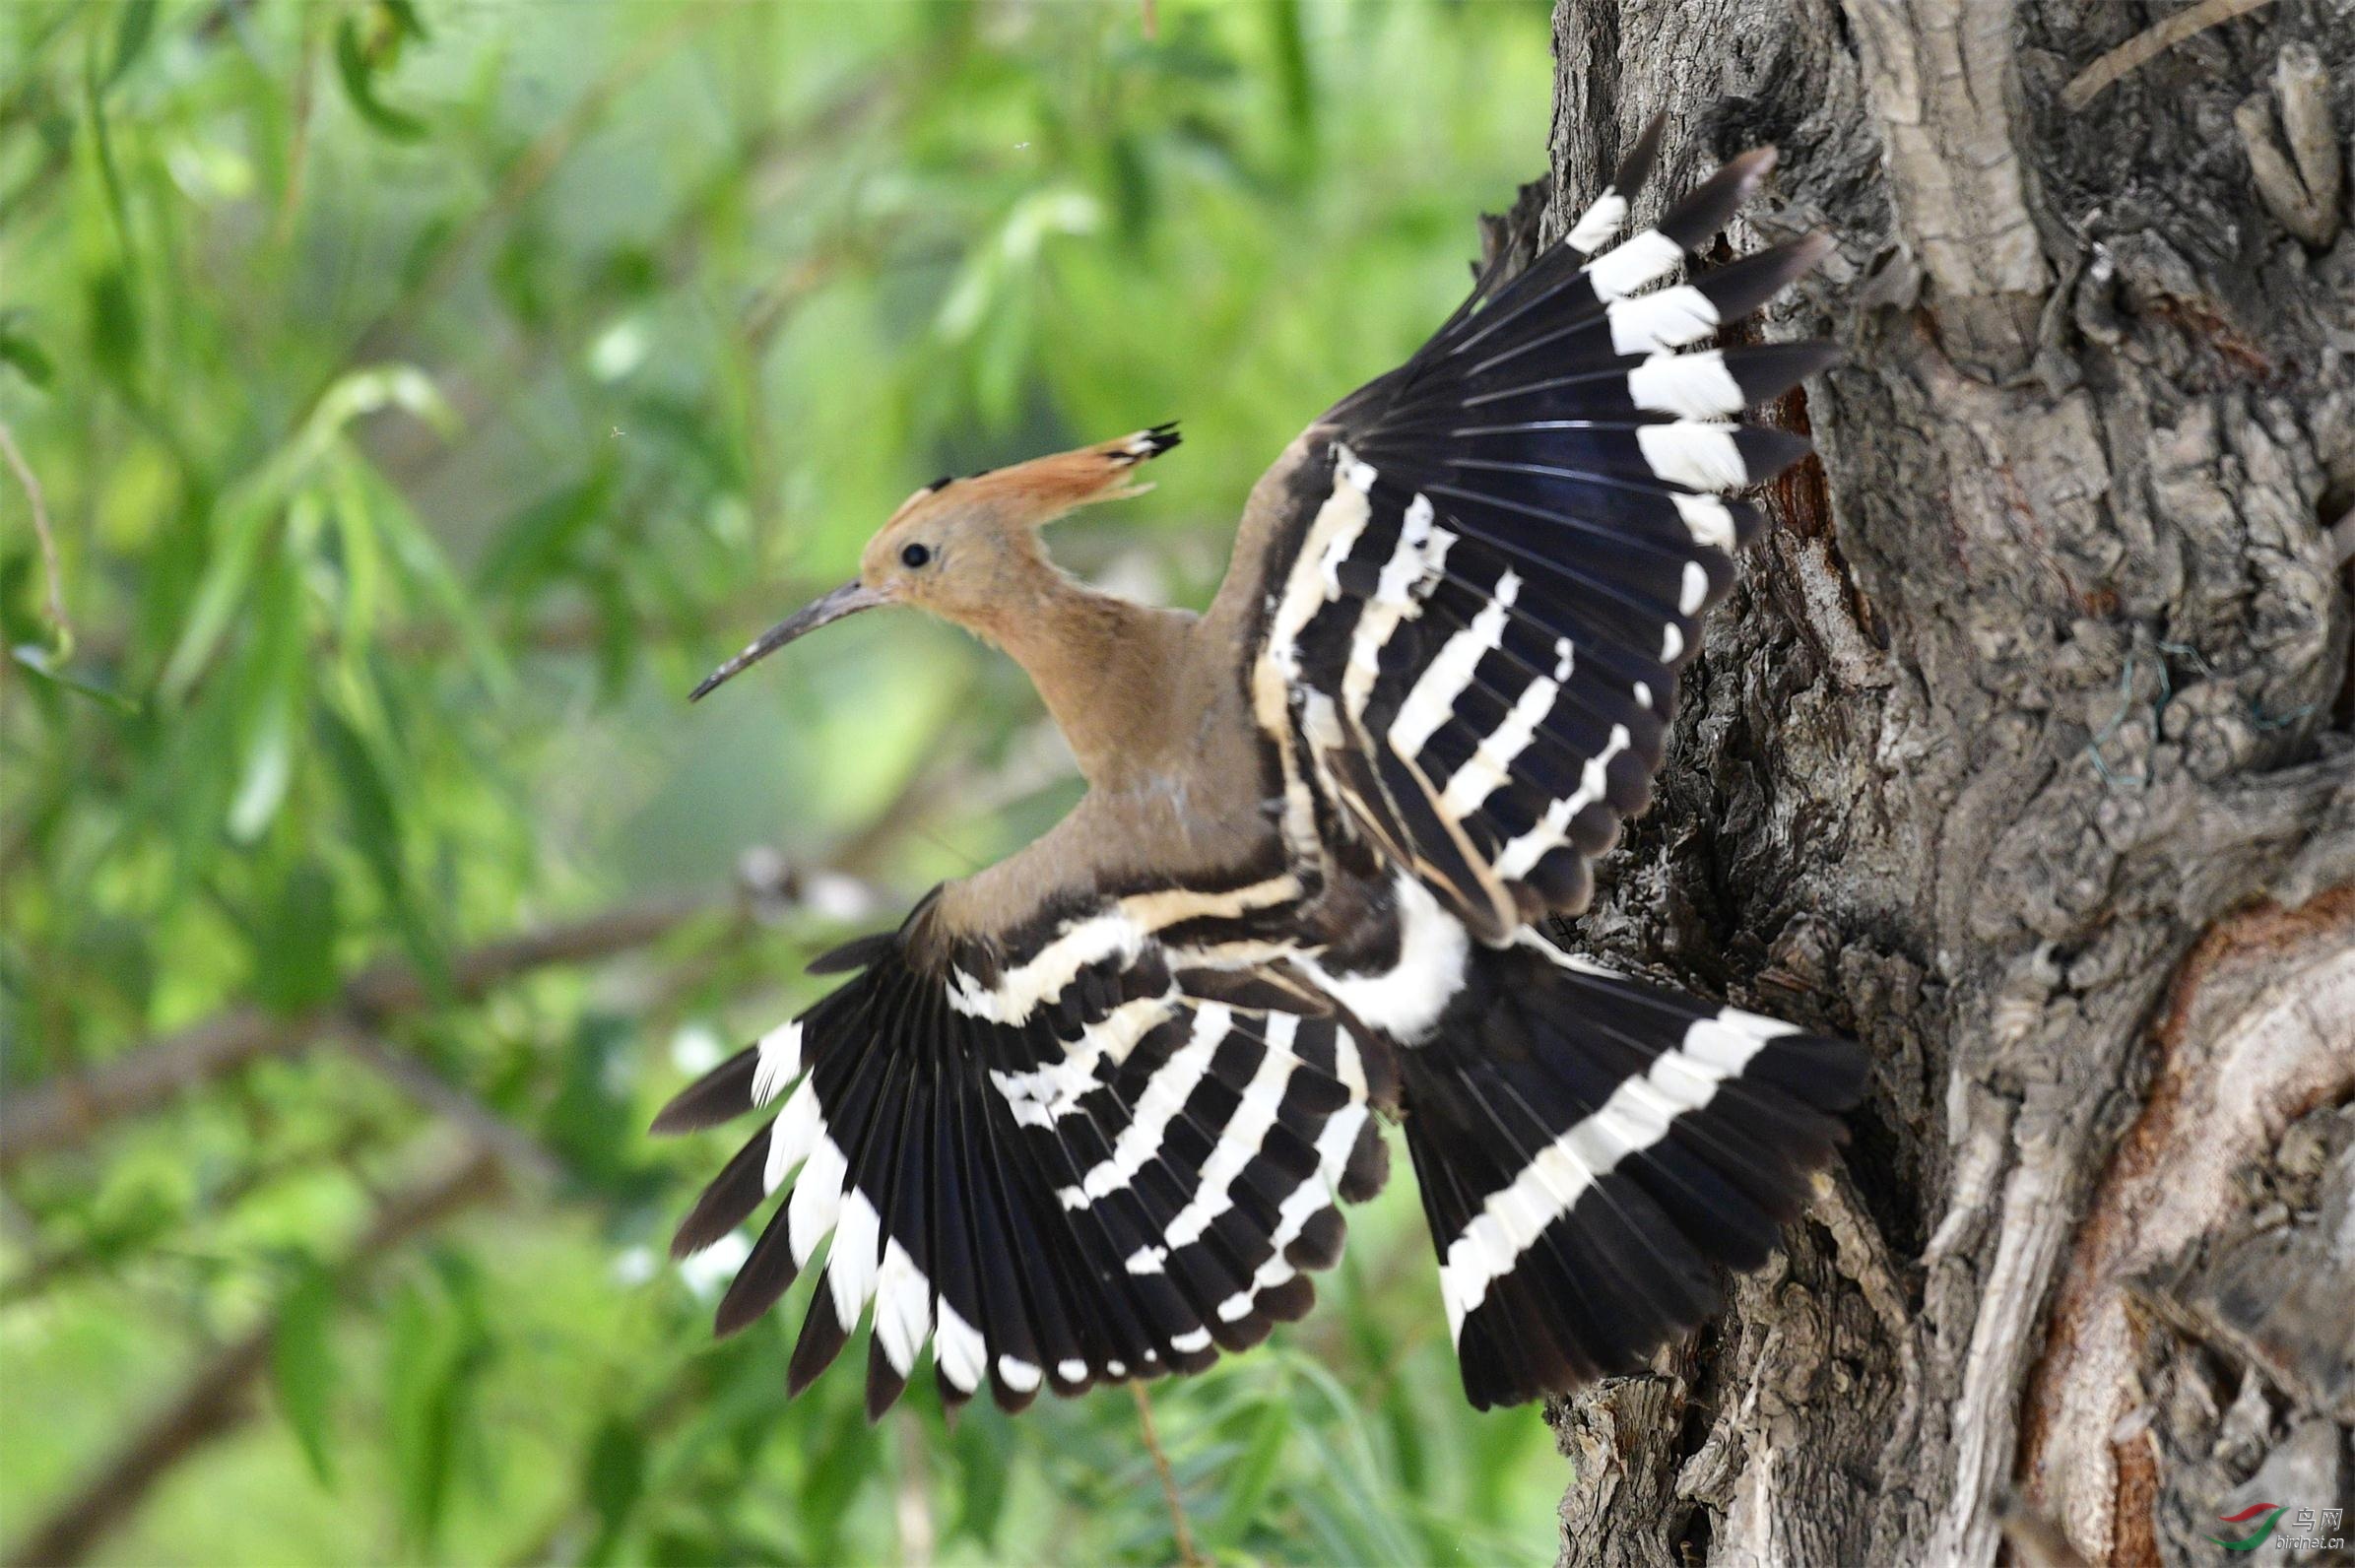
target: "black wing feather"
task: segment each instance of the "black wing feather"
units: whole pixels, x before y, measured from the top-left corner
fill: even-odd
[[[987,1387],[1002,1405],[1017,1408],[1044,1387],[1070,1395],[1100,1381],[1200,1369],[1305,1309],[1311,1294],[1297,1268],[1331,1263],[1340,1231],[1317,1141],[1336,1117],[1363,1118],[1361,1098],[1333,1075],[1337,1023],[1185,996],[1155,942],[1114,942],[1043,996],[1024,991],[1023,967],[1054,942],[1083,940],[1100,907],[1079,909],[1003,947],[960,948],[927,965],[910,958],[910,938],[858,946],[865,968],[798,1020],[799,1075],[782,1109],[732,1158],[682,1224],[676,1250],[697,1251],[749,1220],[772,1188],[795,1188],[774,1149],[830,1145],[842,1171],[821,1278],[790,1359],[788,1386],[796,1392],[826,1369],[871,1316],[866,1398],[875,1416],[900,1396],[927,1342],[945,1401],[954,1406]],[[741,1329],[775,1304],[821,1244],[807,1222],[797,1250],[788,1190],[718,1307],[722,1332]],[[657,1122],[665,1131],[700,1128],[785,1092],[788,1077],[762,1047],[740,1054],[683,1091]]]
[[[1581,907],[1591,884],[1586,866],[1647,798],[1677,673],[1696,645],[1700,619],[1732,586],[1732,552],[1757,533],[1757,512],[1718,493],[1761,482],[1806,454],[1803,436],[1735,423],[1735,416],[1827,366],[1834,354],[1825,344],[1695,347],[1770,298],[1820,259],[1829,242],[1809,235],[1676,282],[1678,258],[1708,243],[1756,190],[1774,162],[1765,149],[1734,159],[1614,249],[1602,248],[1658,147],[1656,127],[1573,233],[1516,276],[1492,267],[1460,311],[1406,364],[1341,402],[1312,432],[1288,490],[1295,513],[1252,570],[1269,605],[1253,657],[1276,664],[1291,695],[1288,713],[1262,716],[1322,795],[1417,875],[1479,939],[1496,942],[1529,920]]]

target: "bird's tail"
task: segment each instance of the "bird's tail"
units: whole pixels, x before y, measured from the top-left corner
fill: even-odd
[[[1512,948],[1475,948],[1465,986],[1426,1042],[1401,1050],[1405,1131],[1440,1263],[1442,1288],[1469,1399],[1479,1407],[1524,1402],[1639,1366],[1658,1346],[1716,1311],[1722,1299],[1719,1266],[1744,1271],[1760,1265],[1806,1201],[1812,1171],[1828,1162],[1844,1132],[1833,1113],[1856,1101],[1864,1079],[1860,1048],[1734,1009],[1722,1009],[1575,960],[1531,936]]]

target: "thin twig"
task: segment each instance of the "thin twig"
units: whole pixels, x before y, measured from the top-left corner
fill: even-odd
[[[66,1564],[82,1561],[102,1538],[128,1520],[158,1481],[197,1450],[234,1429],[253,1413],[252,1388],[269,1363],[281,1320],[274,1313],[221,1350],[56,1508],[14,1546],[8,1558],[12,1564]],[[436,1174],[388,1198],[333,1274],[340,1287],[349,1290],[372,1268],[409,1241],[465,1209],[496,1194],[499,1160],[488,1148],[476,1143]]]
[[[4,455],[27,495],[33,527],[42,558],[48,615],[58,634],[57,652],[61,658],[71,653],[75,635],[65,608],[62,571],[57,546],[38,479],[23,454],[6,421],[0,421],[0,455]]]
[[[1174,1538],[1180,1561],[1187,1568],[1207,1568],[1207,1563],[1196,1547],[1172,1467],[1159,1441],[1146,1387],[1143,1381],[1132,1379],[1129,1384],[1139,1411],[1144,1442],[1153,1463],[1172,1521]]]
[[[314,87],[317,74],[320,31],[328,19],[318,8],[305,8],[302,21],[300,48],[294,79],[287,149],[285,186],[272,227],[272,245],[282,250],[292,242],[304,191],[314,114]]]
[[[2170,17],[2101,56],[2064,87],[2061,99],[2071,112],[2081,110],[2111,86],[2164,52],[2195,34],[2268,4],[2271,0],[2201,0],[2197,3]]]

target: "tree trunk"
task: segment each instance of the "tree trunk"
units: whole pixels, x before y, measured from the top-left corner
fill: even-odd
[[[2105,61],[2189,7],[2164,0],[1559,0],[1552,233],[1652,113],[1670,115],[1667,157],[1643,213],[1743,145],[1781,147],[1774,192],[1737,243],[1823,228],[1841,248],[1769,333],[1834,337],[1850,358],[1780,411],[1821,454],[1775,488],[1777,521],[1684,681],[1671,764],[1576,933],[1584,946],[1870,1045],[1877,1067],[1840,1172],[1767,1273],[1737,1282],[1728,1315],[1641,1376],[1601,1386],[1548,1411],[1576,1472],[1562,1506],[1564,1564],[1995,1562],[2212,1562],[2243,1506],[2285,1503],[2280,1535],[2355,1498],[2355,750],[2346,557],[2355,547],[2355,263],[2340,152],[2355,118],[2355,0],[2217,1]]]

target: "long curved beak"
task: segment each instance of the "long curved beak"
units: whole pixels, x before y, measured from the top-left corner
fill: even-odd
[[[725,662],[690,692],[690,701],[699,699],[736,675],[780,648],[814,630],[858,612],[888,604],[887,597],[855,579],[810,603],[761,635],[739,654]]]

